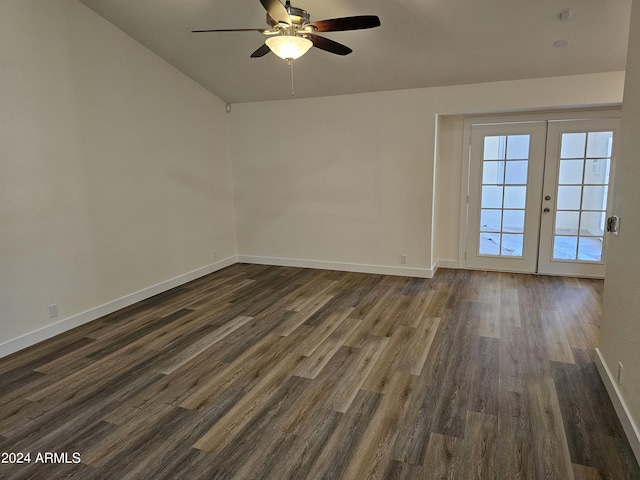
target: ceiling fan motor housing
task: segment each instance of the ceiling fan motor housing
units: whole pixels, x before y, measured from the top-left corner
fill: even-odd
[[[285,7],[291,18],[292,23],[297,26],[302,26],[310,21],[310,16],[308,12],[302,9],[288,5]],[[279,23],[275,20],[267,13],[266,17],[267,19],[267,23],[273,27]]]

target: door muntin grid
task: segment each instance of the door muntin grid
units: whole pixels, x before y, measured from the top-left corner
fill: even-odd
[[[524,257],[525,212],[531,136],[527,134],[517,134],[515,135],[486,135],[483,139],[482,182],[481,187],[478,256],[506,257]]]
[[[613,130],[605,131],[569,132],[561,134],[559,169],[557,177],[556,204],[554,220],[552,260],[558,261],[602,263],[605,226],[613,144]]]

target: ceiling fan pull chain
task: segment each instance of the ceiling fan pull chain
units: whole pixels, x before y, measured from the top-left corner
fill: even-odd
[[[293,59],[288,59],[288,62],[290,66],[291,78],[291,95],[293,98],[294,94],[294,74],[293,63]]]

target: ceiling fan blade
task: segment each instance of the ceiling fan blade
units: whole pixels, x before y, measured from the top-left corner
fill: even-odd
[[[264,44],[251,54],[251,58],[257,58],[262,57],[269,53],[271,51],[269,47],[265,44]]]
[[[293,25],[289,14],[284,5],[278,0],[260,0],[261,3],[266,10],[269,16],[277,22],[280,23],[284,23],[288,25]]]
[[[358,16],[338,18],[318,21],[307,24],[307,26],[312,26],[315,30],[313,31],[322,32],[342,31],[375,28],[381,25],[379,17],[371,15],[364,16]]]
[[[312,34],[308,34],[309,38],[312,42],[315,47],[328,52],[343,56],[352,53],[352,49],[344,45],[324,37]]]
[[[199,33],[220,32],[236,32],[255,31],[263,33],[267,30],[264,29],[206,29],[202,30],[192,30],[192,33]]]

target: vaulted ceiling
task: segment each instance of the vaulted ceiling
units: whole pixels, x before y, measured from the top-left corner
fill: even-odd
[[[295,97],[300,98],[459,84],[624,70],[632,0],[296,0],[292,4],[309,12],[313,20],[359,15],[378,15],[382,27],[368,30],[327,33],[322,35],[353,48],[351,55],[337,56],[315,48],[294,62]],[[210,28],[266,28],[265,11],[258,0],[79,0],[226,102],[236,103],[291,98],[291,75],[287,63],[271,53],[261,58],[250,58],[250,54],[264,42],[265,37],[258,32],[192,34],[190,30]],[[561,21],[561,12],[570,9],[570,19]],[[559,39],[569,41],[563,48],[553,47]]]

